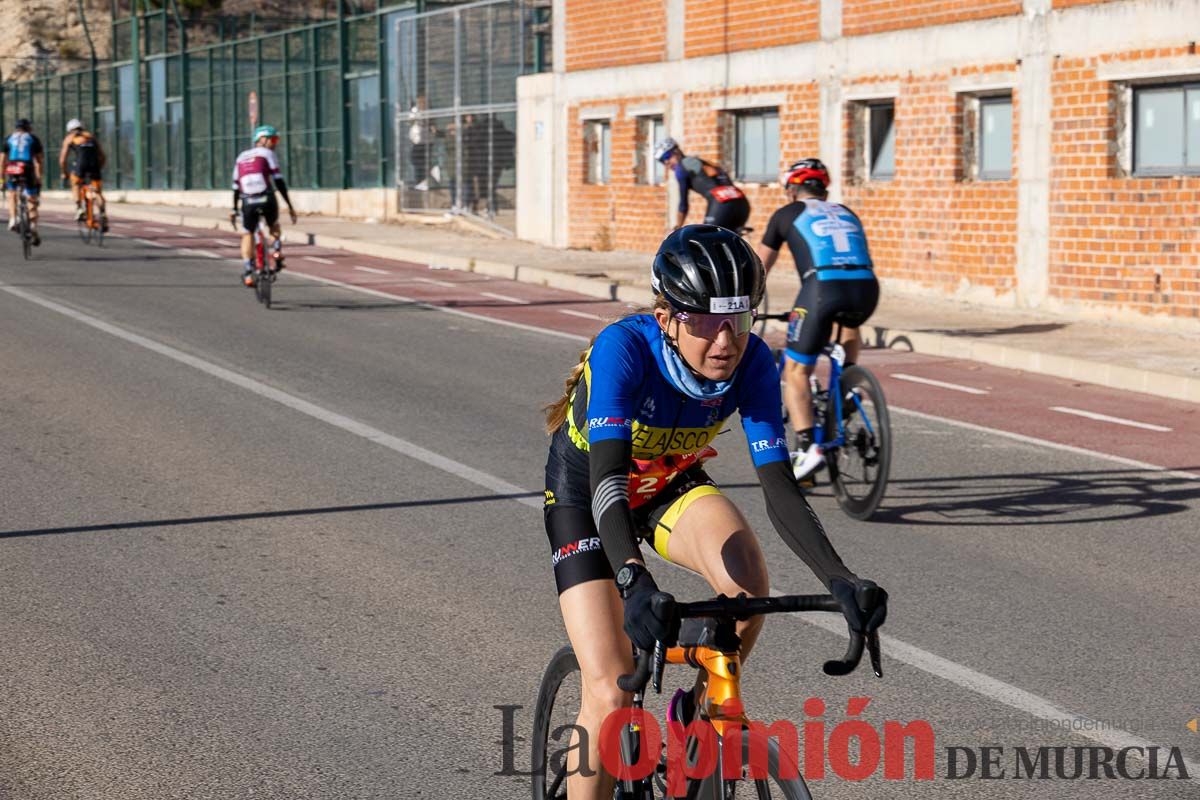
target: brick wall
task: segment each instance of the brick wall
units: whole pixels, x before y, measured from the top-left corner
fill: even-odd
[[[775,0],[686,0],[685,55],[690,57],[742,50],[778,46],[819,39],[820,0],[797,0],[782,4]]]
[[[1112,144],[1116,140],[1119,108],[1112,83],[1098,78],[1096,67],[1102,61],[1133,61],[1186,54],[1187,47],[1170,50],[1146,51],[1079,59],[1059,59],[1052,73],[1053,154],[1051,176],[1050,295],[1065,302],[1195,318],[1200,316],[1200,227],[1198,219],[1200,176],[1135,178],[1121,176]]]
[[[999,296],[1013,292],[1015,283],[1017,193],[1015,162],[1013,179],[1002,181],[962,181],[962,97],[950,90],[949,79],[958,75],[1012,68],[1009,64],[915,77],[885,76],[863,77],[862,83],[899,82],[901,92],[895,100],[896,164],[892,181],[849,182],[851,140],[849,111],[844,116],[847,158],[834,179],[843,179],[842,198],[864,221],[878,274],[952,291],[968,288],[990,290]],[[1014,124],[1014,154],[1019,144]],[[1019,101],[1014,91],[1014,120]]]
[[[1023,0],[901,0],[845,0],[843,7],[843,34],[848,36],[875,33],[904,28],[913,28],[1023,13]]]
[[[655,186],[639,185],[636,172],[637,118],[629,114],[630,109],[659,101],[667,105],[666,97],[632,97],[596,104],[618,109],[612,121],[612,179],[606,186],[584,184],[583,123],[578,106],[569,111],[574,128],[569,137],[569,246],[598,249],[617,248],[653,252],[665,234],[668,217],[668,194],[666,184]],[[779,94],[785,101],[779,106],[781,159],[780,170],[789,161],[818,153],[819,91],[815,82],[787,86],[759,86],[726,92],[712,91],[692,93],[685,97],[683,134],[678,137],[685,152],[720,163],[732,172],[733,154],[722,151],[721,112],[713,103],[724,98],[729,105],[752,92]],[[749,225],[755,228],[754,242],[759,238],[771,213],[786,200],[778,184],[740,184],[753,207]],[[688,223],[703,222],[706,203],[698,194],[690,194]],[[790,268],[790,257],[785,253],[783,259]]]
[[[580,70],[660,61],[665,57],[666,39],[666,0],[639,0],[633,5],[625,0],[566,0],[566,70]]]
[[[617,111],[611,118],[611,179],[606,185],[593,185],[584,183],[585,168],[584,123],[579,114],[589,108],[587,104],[569,108],[570,131],[568,137],[568,242],[570,247],[604,250],[615,249],[631,249],[653,252],[665,233],[666,186],[638,184],[636,148],[639,142],[637,117],[629,113],[632,105],[644,108],[649,104],[669,105],[666,96],[639,96],[604,102],[602,106]]]

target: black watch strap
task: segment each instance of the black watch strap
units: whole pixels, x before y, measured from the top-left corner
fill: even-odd
[[[628,593],[637,582],[642,575],[647,574],[646,568],[641,564],[634,562],[623,565],[618,571],[615,578],[616,584],[620,594],[623,599],[627,597]]]

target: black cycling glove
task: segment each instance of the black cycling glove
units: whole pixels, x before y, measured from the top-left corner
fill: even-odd
[[[665,647],[674,645],[678,635],[679,627],[674,598],[671,594],[659,591],[654,579],[646,572],[642,572],[624,594],[624,630],[634,644],[641,650],[652,651],[657,641],[662,641]]]
[[[839,602],[851,630],[860,633],[868,634],[878,629],[886,621],[888,593],[872,581],[860,578],[850,581],[840,577],[833,577],[830,582],[830,592]]]

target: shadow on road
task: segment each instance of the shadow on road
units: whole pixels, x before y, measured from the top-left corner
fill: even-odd
[[[884,506],[872,521],[913,525],[977,525],[988,526],[1088,524],[1167,515],[1193,510],[1200,497],[1200,481],[1155,470],[1128,469],[1061,473],[1033,473],[890,480]]]
[[[139,529],[236,521],[297,517],[421,507],[444,506],[491,502],[525,498],[542,498],[542,490],[520,493],[498,494],[338,506],[332,506],[270,511],[133,521],[22,530],[0,531],[0,539],[24,537]]]

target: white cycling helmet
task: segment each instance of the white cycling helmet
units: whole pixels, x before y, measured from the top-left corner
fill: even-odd
[[[66,124],[66,132],[69,134],[75,131],[75,130],[84,128],[84,124],[78,118],[73,118]]]
[[[667,137],[656,143],[654,151],[654,156],[657,161],[663,162],[669,154],[678,149],[678,143],[672,137]]]

